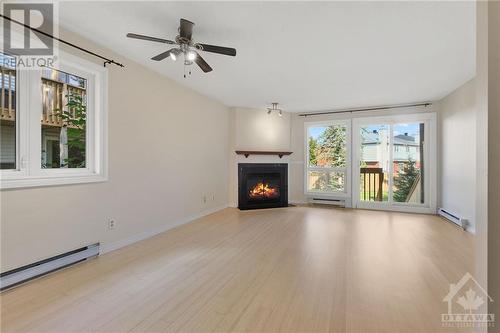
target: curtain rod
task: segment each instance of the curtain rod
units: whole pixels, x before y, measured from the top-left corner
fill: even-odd
[[[48,37],[56,40],[71,47],[75,48],[81,51],[104,60],[104,66],[105,68],[107,64],[113,64],[121,67],[125,67],[124,65],[115,61],[111,59],[109,59],[96,53],[83,48],[74,44],[61,39],[47,33],[38,29],[32,27],[28,25],[1,14],[0,13],[0,17],[7,20],[17,24]]]
[[[401,105],[385,106],[375,107],[356,109],[346,109],[330,111],[321,112],[307,113],[299,114],[299,116],[303,117],[321,115],[336,114],[345,113],[362,112],[366,111],[385,110],[400,108],[417,107],[418,107],[422,106],[427,107],[432,105],[432,103],[428,102],[424,103],[421,103]]]

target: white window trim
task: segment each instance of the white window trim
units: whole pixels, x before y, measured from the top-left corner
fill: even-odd
[[[305,140],[304,145],[304,150],[305,154],[304,159],[305,163],[304,182],[304,193],[306,197],[311,198],[343,199],[350,198],[351,196],[351,136],[351,119],[336,119],[334,120],[311,122],[304,122],[304,134]],[[346,125],[346,168],[332,167],[313,167],[309,166],[309,127],[331,126],[334,125]],[[308,175],[309,171],[316,171],[345,172],[345,178],[344,191],[320,192],[309,191],[309,179]]]
[[[395,211],[419,213],[435,214],[437,209],[437,134],[436,113],[421,113],[373,117],[353,118],[353,150],[355,151],[352,162],[353,170],[353,178],[352,189],[360,189],[360,179],[359,170],[361,149],[358,149],[361,145],[359,131],[361,126],[379,123],[392,125],[400,123],[420,122],[424,122],[426,127],[425,136],[424,140],[428,148],[424,153],[425,166],[426,174],[424,187],[425,191],[424,200],[424,204],[415,204],[392,202],[385,202],[361,201],[358,194],[352,197],[354,209],[355,208]],[[392,142],[392,126],[391,131],[390,139]],[[391,187],[389,195],[393,195]],[[392,160],[392,149],[390,153]]]
[[[18,85],[16,119],[17,136],[16,149],[16,170],[0,170],[0,189],[5,189],[87,183],[108,181],[107,146],[108,142],[107,133],[107,69],[102,66],[59,50],[59,61],[60,69],[76,74],[87,79],[89,83],[87,92],[88,102],[86,144],[86,168],[76,169],[41,169],[41,125],[40,121],[42,109],[41,96],[41,71],[18,69],[17,74]]]

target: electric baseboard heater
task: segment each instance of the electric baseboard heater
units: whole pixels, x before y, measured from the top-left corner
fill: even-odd
[[[438,214],[461,227],[464,230],[466,230],[468,224],[468,220],[464,218],[460,217],[456,214],[448,211],[448,210],[441,208],[438,209]]]
[[[311,198],[308,202],[320,204],[333,205],[343,207],[345,207],[345,200],[338,199],[334,199],[316,198]]]
[[[50,273],[69,266],[89,259],[98,256],[99,252],[99,243],[97,243],[71,251],[43,260],[18,268],[0,274],[0,291],[8,289],[36,278]]]

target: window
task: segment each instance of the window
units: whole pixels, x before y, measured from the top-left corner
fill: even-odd
[[[327,123],[317,124],[306,124],[307,141],[306,148],[307,169],[306,172],[306,194],[346,195],[348,191],[348,176],[349,156],[348,152],[349,132],[349,126],[348,122],[340,121]]]
[[[106,122],[106,96],[107,72],[103,67],[60,51],[58,68],[29,69],[15,68],[16,56],[0,54],[1,86],[1,148],[0,153],[1,171],[1,188],[54,185],[102,181],[107,179],[106,160],[106,138],[105,134]]]

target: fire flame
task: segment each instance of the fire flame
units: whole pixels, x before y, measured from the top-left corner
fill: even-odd
[[[279,193],[277,188],[270,187],[269,184],[260,182],[255,185],[249,192],[250,199],[251,198],[257,198],[261,197],[266,198],[271,198],[276,197]]]

